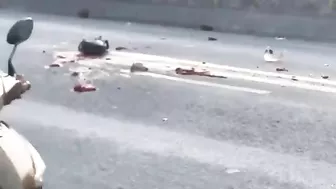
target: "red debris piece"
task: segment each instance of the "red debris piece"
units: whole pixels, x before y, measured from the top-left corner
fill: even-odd
[[[98,90],[96,88],[96,87],[91,84],[78,84],[74,86],[73,90],[76,92],[90,92]]]
[[[214,75],[207,71],[195,71],[195,68],[188,69],[176,68],[175,70],[176,74],[183,75],[192,75],[205,76],[209,77],[222,78],[226,78],[228,77],[218,75]]]

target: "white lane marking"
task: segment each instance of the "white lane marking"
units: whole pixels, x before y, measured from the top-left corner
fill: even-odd
[[[253,81],[263,83],[272,84],[282,86],[294,87],[303,89],[317,91],[331,93],[336,93],[336,88],[334,87],[330,87],[317,85],[313,85],[308,83],[303,83],[301,82],[282,79],[278,78],[280,79],[263,78],[259,77],[247,76],[242,74],[232,73],[220,73],[220,75],[222,75],[226,76],[230,78],[240,79],[248,81]]]
[[[126,74],[120,73],[120,76],[127,78],[130,78],[130,75]]]
[[[225,89],[234,90],[238,91],[254,93],[264,95],[264,94],[268,94],[272,93],[270,91],[254,89],[250,88],[241,87],[228,85],[213,83],[201,81],[194,80],[181,78],[177,77],[169,76],[161,74],[152,73],[146,72],[138,72],[133,74],[136,74],[134,75],[148,76],[156,78],[169,80],[186,83],[191,84],[200,85],[205,86],[218,88]]]
[[[220,64],[206,63],[206,65],[202,65],[201,62],[197,61],[188,60],[184,59],[180,59],[162,56],[156,55],[144,54],[140,53],[126,52],[112,51],[111,54],[112,55],[129,57],[131,56],[137,59],[144,59],[145,62],[147,58],[147,60],[150,61],[155,61],[153,60],[160,61],[164,61],[173,62],[176,64],[183,64],[191,66],[201,66],[205,68],[211,68],[222,69],[236,72],[252,74],[261,75],[271,77],[282,78],[287,79],[291,79],[292,75],[278,73],[261,71],[259,70],[255,70],[244,68],[234,67]],[[321,84],[334,85],[336,86],[336,81],[321,79],[317,79],[306,77],[300,76],[296,76],[296,77],[299,81],[303,81]]]
[[[323,80],[321,79],[319,80],[310,78],[301,80],[303,77],[297,76],[298,81],[293,81],[292,76],[283,74],[279,74],[271,72],[263,72],[268,74],[260,75],[254,75],[254,73],[260,73],[260,71],[253,71],[247,74],[244,72],[240,72],[240,70],[220,69],[214,69],[213,66],[221,68],[228,66],[222,65],[212,65],[211,67],[214,70],[208,69],[212,74],[222,76],[226,76],[230,78],[264,83],[282,86],[294,87],[309,90],[332,93],[336,93],[336,82],[334,86],[334,81]],[[93,60],[87,61],[79,61],[78,63],[83,65],[90,64],[88,65],[95,64],[101,65],[104,63],[115,65],[124,66],[129,66],[133,63],[138,61],[142,63],[147,67],[148,67],[151,73],[158,73],[163,74],[168,71],[171,71],[177,67],[185,68],[189,68],[192,66],[190,64],[186,64],[182,61],[186,61],[188,60],[178,60],[177,58],[175,62],[167,62],[167,60],[173,59],[168,57],[159,57],[159,58],[155,55],[145,55],[137,53],[121,52],[111,52],[112,56],[111,56],[109,61],[100,59]],[[210,67],[203,65],[199,62],[190,61],[188,62],[193,62],[194,67],[198,69]],[[74,55],[76,53],[72,52],[65,52],[64,55],[68,54],[68,56]],[[238,68],[230,67],[236,69],[242,69]],[[269,76],[275,76],[273,77],[267,77]]]
[[[219,141],[212,139],[187,133],[180,133],[157,127],[127,122],[114,119],[76,111],[60,106],[21,100],[1,111],[3,119],[19,121],[23,123],[34,123],[29,125],[35,125],[46,127],[57,127],[63,130],[75,130],[80,136],[87,137],[92,137],[93,133],[102,139],[117,143],[121,148],[151,153],[162,156],[173,156],[188,160],[189,159],[199,162],[228,169],[250,170],[263,172],[277,179],[282,182],[293,182],[305,185],[308,187],[319,189],[330,189],[331,184],[335,184],[336,178],[336,166],[323,161],[315,161],[305,157],[272,152],[257,148],[238,145],[223,141]],[[16,116],[20,114],[20,119]]]
[[[268,78],[253,76],[246,75],[241,73],[227,72],[221,72],[213,71],[212,74],[221,76],[225,76],[231,79],[240,79],[248,81],[252,81],[261,83],[265,83],[270,84],[282,86],[293,87],[309,90],[324,92],[331,93],[336,93],[336,89],[335,87],[331,87],[318,85],[313,85],[311,84],[298,81],[294,81],[280,78]],[[152,72],[151,73],[156,71],[159,72],[165,72],[173,70],[165,65],[166,64],[151,63],[144,63],[145,66],[149,68]],[[129,65],[129,61],[127,60],[116,58],[117,62],[112,64],[126,65]]]

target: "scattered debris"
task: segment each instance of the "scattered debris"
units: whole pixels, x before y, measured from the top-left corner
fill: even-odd
[[[183,75],[197,75],[202,74],[202,75],[206,73],[205,71],[201,72],[197,72],[196,73],[195,68],[188,69],[176,68],[175,71],[176,74]]]
[[[77,16],[80,18],[89,18],[90,13],[89,9],[85,8],[83,9],[82,9],[77,12]]]
[[[79,52],[86,56],[101,56],[105,54],[109,48],[109,44],[108,40],[103,40],[101,36],[98,37],[91,41],[84,39],[81,41],[78,47]]]
[[[175,71],[176,74],[183,75],[192,75],[205,76],[210,77],[221,78],[225,78],[225,79],[228,77],[218,75],[214,75],[210,73],[207,71],[196,71],[195,68],[188,69],[176,68]]]
[[[330,65],[328,64],[324,64],[324,66],[328,67]]]
[[[114,49],[118,51],[123,50],[127,50],[127,48],[125,47],[117,47]]]
[[[217,41],[217,38],[212,37],[208,37],[208,41]]]
[[[283,71],[288,72],[288,69],[284,68],[276,68],[276,71],[280,72]]]
[[[215,29],[211,26],[207,25],[200,25],[200,30],[205,31],[212,31]]]
[[[163,123],[164,122],[168,121],[168,118],[162,118]]]
[[[71,67],[73,68],[69,68],[70,73],[71,71],[71,76],[74,77],[78,77],[83,75],[81,74],[87,74],[91,72],[92,71],[91,68],[83,67]]]
[[[330,78],[328,77],[330,76],[322,75],[321,78],[326,79]]]
[[[292,76],[291,80],[296,81],[297,81],[299,80],[295,77],[297,76]]]
[[[146,71],[150,70],[141,63],[136,63],[132,64],[132,65],[130,69],[131,72],[137,72],[135,71],[142,72],[148,72]]]

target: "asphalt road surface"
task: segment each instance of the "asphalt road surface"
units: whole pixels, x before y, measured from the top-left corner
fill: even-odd
[[[124,46],[135,52],[148,53],[266,71],[273,71],[277,65],[264,63],[262,59],[263,50],[268,45],[274,46],[277,51],[285,50],[286,61],[280,65],[289,69],[289,73],[302,76],[328,74],[332,80],[336,75],[334,45],[303,42],[290,40],[278,41],[273,39],[231,35],[174,28],[127,23],[90,20],[79,20],[72,18],[32,15],[36,21],[34,33],[31,39],[20,46],[14,60],[18,71],[25,74],[32,84],[32,90],[21,100],[15,102],[1,113],[2,118],[14,126],[33,143],[45,159],[48,166],[45,179],[47,189],[65,188],[72,189],[113,188],[136,189],[305,189],[329,189],[335,187],[336,181],[336,147],[335,94],[239,80],[227,80],[195,78],[204,81],[270,91],[270,94],[258,94],[221,88],[201,86],[174,81],[138,76],[127,78],[115,75],[94,82],[100,91],[83,94],[76,94],[70,91],[74,82],[63,69],[47,70],[43,68],[52,62],[51,53],[57,50],[76,50],[77,43],[83,38],[101,35],[109,40],[112,47]],[[1,12],[2,19],[0,35],[5,36],[7,30],[14,21],[21,16]],[[5,63],[11,48],[3,40],[0,55]],[[219,41],[207,41],[208,36],[216,37]]]

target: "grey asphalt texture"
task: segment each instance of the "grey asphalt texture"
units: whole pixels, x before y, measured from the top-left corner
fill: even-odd
[[[36,20],[34,33],[31,39],[20,46],[14,60],[18,71],[24,73],[32,84],[32,90],[1,112],[2,119],[9,123],[30,140],[43,156],[48,166],[45,179],[47,189],[65,188],[78,189],[101,188],[149,189],[280,189],[333,188],[336,183],[336,162],[335,95],[326,93],[309,91],[301,89],[238,81],[223,80],[217,82],[273,91],[268,95],[261,95],[229,90],[216,89],[142,77],[125,78],[116,76],[96,81],[99,91],[93,93],[77,94],[70,91],[74,81],[61,69],[55,71],[45,70],[43,66],[51,63],[51,52],[56,49],[75,50],[78,43],[82,38],[100,35],[108,39],[113,47],[124,46],[133,51],[177,57],[247,68],[274,71],[275,65],[262,62],[262,54],[265,47],[271,44],[277,51],[286,50],[286,61],[283,66],[287,67],[291,74],[299,74],[304,76],[326,74],[332,78],[336,76],[334,45],[289,40],[277,41],[273,39],[223,34],[166,27],[117,22],[90,20],[80,20],[73,18],[31,15]],[[20,15],[0,13],[3,17],[0,35],[5,36],[8,28]],[[3,40],[0,55],[5,60],[11,49]],[[219,41],[207,41],[208,36],[216,37]],[[61,42],[68,42],[67,46],[62,46]]]

